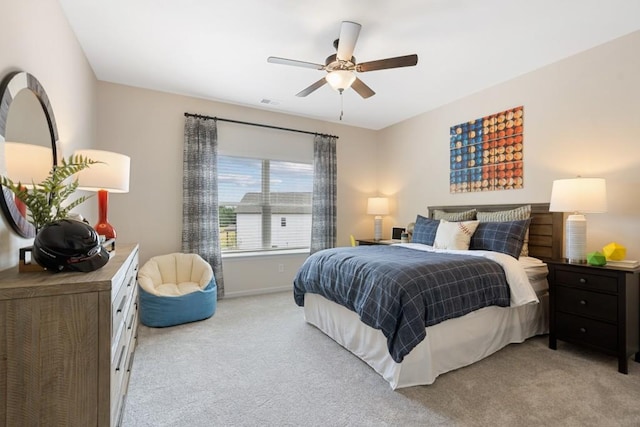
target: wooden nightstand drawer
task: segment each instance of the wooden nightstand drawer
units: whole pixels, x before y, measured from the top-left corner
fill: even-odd
[[[613,352],[617,351],[617,329],[616,325],[606,323],[574,315],[559,312],[556,314],[557,318],[557,338],[577,343],[581,343],[593,346]]]
[[[618,283],[616,277],[589,273],[585,272],[571,271],[560,268],[555,270],[555,278],[556,284],[564,284],[570,286],[579,287],[585,289],[599,290],[614,293],[618,292],[617,285]]]
[[[574,288],[570,288],[562,286],[558,286],[555,290],[556,294],[556,307],[558,311],[586,316],[613,322],[617,322],[617,297],[613,295],[592,292]]]

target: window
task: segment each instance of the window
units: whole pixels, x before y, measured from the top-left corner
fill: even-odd
[[[218,190],[221,245],[223,252],[262,251],[306,248],[310,247],[311,225],[311,199],[313,187],[313,165],[309,163],[224,155],[219,155],[218,160]]]

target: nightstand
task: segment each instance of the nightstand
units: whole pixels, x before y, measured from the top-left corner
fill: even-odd
[[[357,239],[358,245],[364,246],[365,245],[389,245],[397,243],[401,243],[401,240],[397,239],[384,239],[380,240],[370,239]]]
[[[598,267],[585,264],[570,264],[563,261],[548,261],[549,274],[550,320],[549,347],[555,350],[559,340],[592,348],[618,357],[618,372],[628,374],[628,358],[635,353],[635,360],[640,363],[639,342],[640,338],[639,325],[639,286],[640,268],[631,269],[608,267]]]

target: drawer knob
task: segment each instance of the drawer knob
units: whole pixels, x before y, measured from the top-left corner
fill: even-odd
[[[580,305],[585,306],[587,305],[587,301],[585,300],[580,300]]]
[[[586,328],[582,327],[578,330],[582,333],[586,333],[587,332]]]
[[[117,309],[116,313],[118,314],[122,312],[124,309],[124,308],[127,298],[126,294],[122,299],[118,308]]]
[[[124,344],[121,349],[117,363],[116,369],[115,370],[116,372],[120,371],[123,358],[126,348],[126,347]]]
[[[587,283],[587,279],[585,278],[580,278],[579,281],[582,285],[583,284]]]

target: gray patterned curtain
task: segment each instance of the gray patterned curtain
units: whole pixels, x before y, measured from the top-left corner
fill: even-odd
[[[197,253],[212,266],[217,284],[218,300],[224,296],[224,289],[220,243],[219,237],[217,175],[217,151],[218,147],[217,132],[217,125],[215,120],[187,116],[185,120],[183,158],[183,212],[182,251],[186,253]]]
[[[312,208],[312,228],[310,253],[329,248],[333,248],[336,243],[337,229],[336,225],[337,211],[336,205],[337,179],[336,138],[334,137],[317,135],[314,140],[314,174]]]

